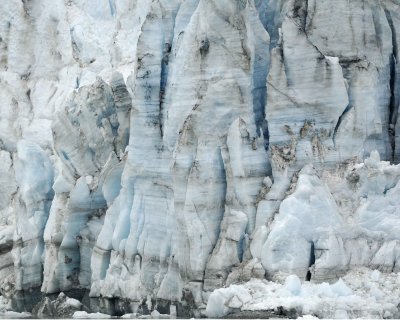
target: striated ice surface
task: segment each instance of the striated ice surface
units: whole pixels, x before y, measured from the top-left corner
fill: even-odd
[[[0,1],[0,292],[7,310],[30,311],[40,299],[43,315],[51,303],[46,300],[65,291],[89,308],[78,311],[77,316],[85,317],[92,313],[128,314],[177,312],[182,317],[200,316],[207,304],[208,315],[216,317],[241,308],[252,295],[230,296],[230,290],[248,290],[237,284],[247,281],[265,286],[266,279],[276,281],[288,277],[283,290],[297,297],[307,288],[318,288],[326,296],[348,297],[350,283],[338,279],[364,266],[374,270],[373,282],[400,271],[400,166],[398,109],[400,102],[400,4],[398,0],[306,0],[28,0]],[[352,312],[350,307],[322,314],[331,317],[372,316]],[[378,316],[395,316],[397,311],[386,306]],[[381,288],[370,294],[378,298]]]
[[[330,284],[326,282],[318,283],[301,283],[299,278],[294,275],[288,276],[285,281],[272,282],[265,280],[255,279],[240,285],[232,285],[228,287],[215,290],[210,296],[207,304],[206,313],[209,318],[224,317],[231,313],[243,314],[260,311],[266,311],[276,314],[282,309],[290,312],[294,317],[339,319],[360,318],[376,319],[383,318],[398,318],[399,312],[397,307],[399,296],[399,273],[383,274],[380,279],[376,279],[376,275],[367,268],[358,268],[351,271],[335,282]]]

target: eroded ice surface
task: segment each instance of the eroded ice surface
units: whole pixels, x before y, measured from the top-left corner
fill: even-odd
[[[25,303],[31,288],[49,294],[78,289],[106,303],[103,311],[112,312],[113,299],[133,302],[125,312],[135,313],[143,301],[151,312],[158,302],[184,302],[189,309],[204,308],[213,290],[253,278],[276,279],[280,273],[296,275],[300,280],[335,281],[351,269],[365,266],[385,272],[398,272],[400,253],[399,138],[400,69],[399,65],[400,9],[398,0],[369,1],[233,0],[58,0],[26,1],[12,0],[0,2],[0,291],[4,299],[10,299],[10,308],[22,311],[35,302]]]

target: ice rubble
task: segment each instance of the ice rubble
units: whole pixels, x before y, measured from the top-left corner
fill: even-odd
[[[224,317],[231,313],[236,313],[246,311],[271,311],[278,315],[278,309],[291,310],[293,315],[307,315],[322,318],[338,319],[355,318],[398,318],[400,314],[398,306],[400,297],[400,273],[382,273],[365,268],[360,268],[349,272],[343,278],[332,284],[326,283],[301,282],[297,276],[291,275],[286,278],[282,277],[280,282],[272,282],[265,280],[255,279],[240,285],[232,285],[228,287],[215,290],[210,296],[207,304],[206,313],[210,318]]]

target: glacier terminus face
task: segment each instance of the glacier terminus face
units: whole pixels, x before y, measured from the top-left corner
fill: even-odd
[[[360,310],[369,306],[358,301],[367,293],[371,307],[391,290],[400,300],[399,288],[384,283],[395,283],[400,269],[400,127],[400,1],[394,0],[2,0],[0,10],[0,316],[20,312],[19,316],[72,317],[149,314],[155,319],[169,312],[172,317],[224,317],[231,313],[257,316],[260,311],[287,317],[309,315],[324,317],[400,317],[400,311],[392,300],[363,314]],[[332,307],[333,298],[356,305]],[[273,297],[275,302],[263,303],[261,297]]]

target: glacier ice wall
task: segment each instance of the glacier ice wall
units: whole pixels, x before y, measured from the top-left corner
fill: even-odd
[[[191,306],[202,307],[212,289],[253,277],[272,277],[279,272],[295,273],[302,279],[326,280],[334,278],[354,266],[370,266],[388,271],[398,269],[400,254],[398,191],[400,167],[394,165],[400,158],[398,111],[400,100],[400,3],[396,0],[373,1],[281,0],[12,0],[0,2],[0,291],[5,298],[36,288],[47,294],[76,289],[88,290],[90,297],[108,299],[184,301]]]

